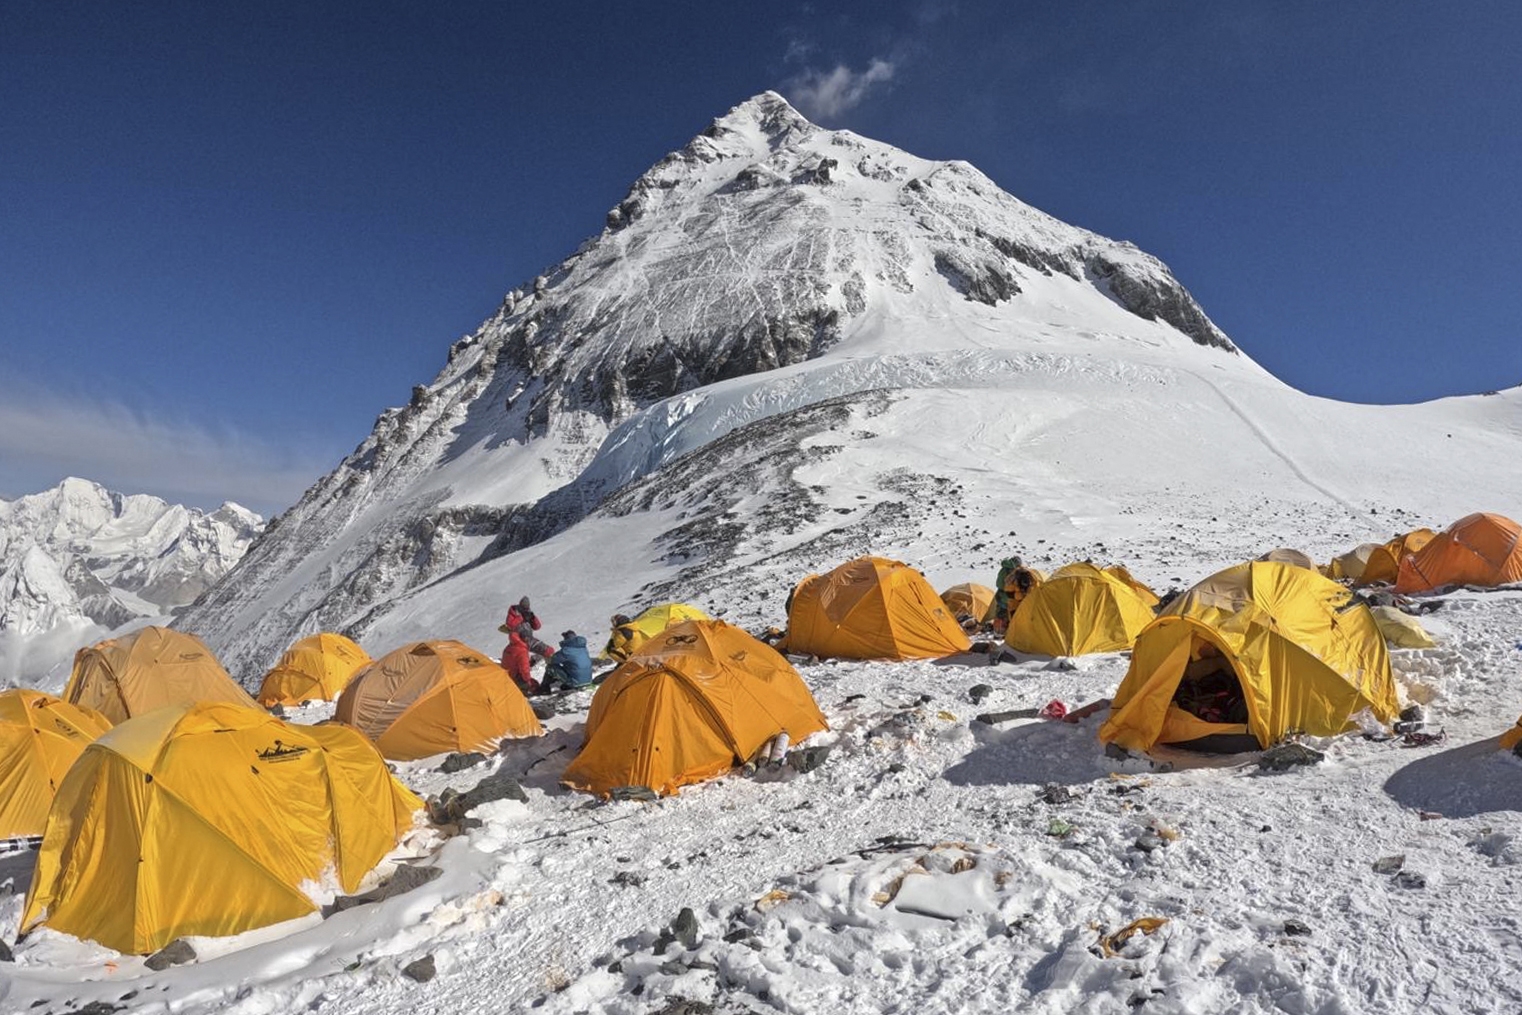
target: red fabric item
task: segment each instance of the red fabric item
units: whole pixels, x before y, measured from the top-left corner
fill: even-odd
[[[501,664],[521,689],[528,691],[538,691],[539,685],[530,674],[530,655],[526,643],[514,632],[511,636],[501,658]]]
[[[1061,720],[1067,715],[1067,707],[1059,700],[1053,699],[1040,709],[1038,717],[1045,719]]]

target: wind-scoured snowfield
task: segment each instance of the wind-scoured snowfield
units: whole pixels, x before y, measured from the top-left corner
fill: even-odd
[[[287,513],[179,625],[205,636],[249,687],[293,636],[324,626],[351,629],[373,655],[415,638],[457,638],[496,654],[505,607],[527,593],[550,633],[573,627],[600,643],[612,611],[682,599],[751,630],[784,625],[783,601],[797,580],[867,551],[910,561],[938,587],[992,578],[1011,552],[1048,570],[1077,559],[1122,563],[1160,592],[1283,545],[1318,558],[1481,510],[1522,517],[1522,389],[1399,407],[1336,403],[1291,390],[1235,349],[1156,259],[1030,210],[963,163],[930,163],[854,135],[814,128],[773,95],[745,103],[640,180],[600,234],[452,348],[449,365]],[[1095,737],[1102,719],[977,723],[977,714],[1109,698],[1127,670],[1125,654],[998,663],[810,663],[799,667],[830,723],[822,767],[725,777],[655,802],[597,802],[558,783],[579,745],[590,692],[561,698],[548,734],[451,776],[434,759],[397,765],[399,777],[425,796],[500,772],[520,779],[528,798],[478,808],[479,825],[451,838],[421,827],[400,853],[445,871],[439,879],[385,902],[197,946],[199,962],[163,971],[45,930],[18,944],[0,989],[0,1010],[275,1013],[510,1012],[1092,1012],[1489,1013],[1522,1009],[1522,763],[1494,748],[1522,711],[1522,591],[1456,591],[1423,619],[1439,646],[1391,652],[1403,701],[1421,703],[1446,740],[1425,747],[1352,735],[1312,743],[1328,755],[1319,766],[1266,774],[1253,756],[1110,758]],[[0,905],[0,938],[12,940],[20,898]],[[418,983],[401,970],[431,955],[437,976]]]

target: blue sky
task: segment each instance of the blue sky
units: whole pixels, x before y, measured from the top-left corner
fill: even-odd
[[[203,505],[231,498],[268,513],[285,506],[364,437],[377,413],[438,372],[450,342],[475,328],[509,291],[592,236],[637,175],[740,100],[774,87],[822,124],[848,127],[926,157],[967,159],[1027,203],[1160,256],[1245,351],[1291,384],[1320,395],[1369,402],[1411,401],[1522,383],[1521,300],[1513,247],[1522,230],[1517,181],[1522,162],[1522,6],[1504,2],[922,2],[853,4],[387,3],[138,4],[9,0],[0,13],[0,497],[15,497],[72,474]]]

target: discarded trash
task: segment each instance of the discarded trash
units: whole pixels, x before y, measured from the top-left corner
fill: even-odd
[[[1101,935],[1098,943],[1105,958],[1113,957],[1138,932],[1149,936],[1170,921],[1166,918],[1156,917],[1144,917],[1133,921],[1113,934]]]
[[[1393,878],[1393,883],[1401,888],[1410,889],[1421,889],[1426,887],[1426,880],[1424,876],[1418,873],[1407,871],[1401,871]]]
[[[1057,720],[1063,719],[1067,713],[1067,708],[1064,703],[1057,699],[1053,699],[1041,708],[1038,713],[1038,718]]]
[[[1317,764],[1324,760],[1326,754],[1296,743],[1287,743],[1274,746],[1266,751],[1260,756],[1259,763],[1261,769],[1273,771],[1284,771],[1293,767]]]
[[[1405,861],[1404,853],[1380,858],[1373,863],[1372,869],[1376,874],[1392,875],[1401,870]]]
[[[1037,717],[1039,710],[1032,708],[1025,708],[1012,710],[980,714],[974,717],[974,721],[988,725],[995,725],[1016,719]]]
[[[1051,819],[1048,827],[1047,834],[1059,838],[1066,837],[1072,833],[1076,828],[1076,826],[1060,818],[1055,817]]]

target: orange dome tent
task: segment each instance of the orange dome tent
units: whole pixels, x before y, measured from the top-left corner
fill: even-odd
[[[751,758],[762,746],[784,731],[794,743],[828,727],[805,683],[789,663],[773,649],[739,629],[718,621],[687,621],[650,638],[606,679],[594,697],[587,719],[585,746],[564,773],[563,783],[604,797],[620,787],[643,787],[663,795],[675,793],[680,786],[712,778]]]
[[[353,641],[342,635],[324,632],[304,637],[290,646],[264,678],[256,700],[267,708],[276,705],[297,705],[308,700],[332,700],[338,696],[358,669],[372,661],[370,656]]]
[[[111,729],[111,723],[92,710],[70,704],[54,696],[28,689],[12,689],[0,694],[0,838],[41,835],[56,789],[73,763],[91,742]]]
[[[504,669],[483,654],[457,641],[424,641],[406,645],[369,664],[353,676],[338,701],[333,718],[361,730],[389,760],[410,760],[440,753],[492,750],[502,738],[542,735],[543,728],[525,698]]]
[[[223,936],[303,916],[317,909],[305,885],[329,877],[350,893],[410,827],[421,801],[390,776],[379,753],[355,731],[337,726],[296,726],[258,710],[220,702],[167,706],[118,725],[87,747],[62,781],[52,805],[22,921],[23,931],[40,924],[128,953],[145,954],[187,935]]]
[[[149,626],[122,637],[107,640],[76,652],[73,669],[63,694],[65,701],[95,710],[113,724],[167,705],[219,701],[257,709],[257,703],[231,678],[212,652],[195,636],[168,628]]]
[[[1522,743],[1522,717],[1517,723],[1501,736],[1499,743],[1500,748],[1506,750],[1516,750]]]
[[[1476,513],[1461,519],[1417,551],[1401,558],[1394,591],[1403,594],[1432,591],[1444,586],[1469,585],[1492,587],[1522,581],[1522,525],[1499,514]]]
[[[843,564],[826,575],[809,575],[793,590],[786,647],[787,651],[844,659],[906,659],[937,658],[968,650],[971,643],[941,599],[920,573],[904,563],[876,557],[863,557]]]

